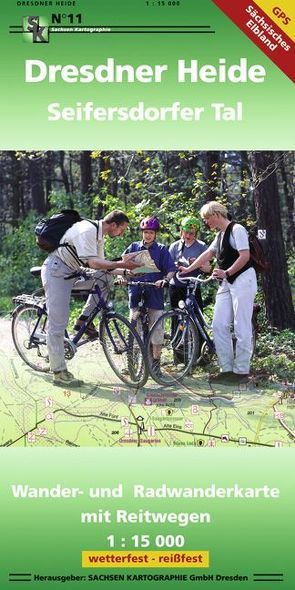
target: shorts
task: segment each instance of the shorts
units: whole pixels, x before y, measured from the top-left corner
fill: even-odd
[[[163,323],[159,322],[157,328],[153,332],[153,337],[151,343],[155,345],[162,345],[164,342],[164,328]],[[157,320],[163,315],[163,310],[160,310],[149,308],[147,310],[148,315],[149,329],[151,332],[152,327]],[[140,320],[138,320],[138,316],[139,308],[132,308],[130,311],[130,315],[129,317],[130,321],[137,320],[137,330],[140,335],[142,331],[141,329]]]

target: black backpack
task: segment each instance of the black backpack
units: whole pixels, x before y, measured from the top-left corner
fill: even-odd
[[[61,246],[67,246],[72,250],[74,249],[67,244],[60,244],[60,241],[68,229],[77,222],[84,220],[76,210],[70,209],[65,209],[53,215],[49,218],[44,218],[39,221],[34,231],[36,238],[36,242],[39,248],[49,253],[52,252]],[[89,219],[85,219],[90,223],[96,227],[97,235],[98,237],[99,225],[94,221]]]
[[[34,231],[36,236],[36,242],[39,248],[49,253],[52,252],[59,247],[60,241],[65,233],[73,224],[82,220],[79,213],[75,210],[71,209],[63,209],[61,212],[53,215],[49,218],[44,218],[39,221]]]

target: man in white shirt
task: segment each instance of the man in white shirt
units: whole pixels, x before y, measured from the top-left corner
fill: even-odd
[[[51,371],[53,372],[53,382],[58,385],[71,386],[77,386],[80,382],[67,370],[64,352],[64,334],[68,323],[69,315],[71,291],[77,278],[69,278],[75,271],[80,270],[83,265],[93,269],[93,279],[80,284],[82,289],[90,289],[95,283],[99,285],[103,296],[106,297],[110,286],[111,276],[105,271],[111,271],[119,268],[133,270],[138,266],[130,261],[109,261],[104,258],[104,236],[108,235],[112,238],[122,236],[128,226],[129,220],[124,212],[115,210],[108,214],[101,221],[93,221],[83,220],[76,223],[66,231],[60,243],[64,244],[48,256],[42,267],[41,275],[46,297],[46,302],[48,314],[47,339],[47,344]],[[84,319],[88,317],[95,305],[94,297],[90,294],[76,325],[77,330]],[[89,326],[91,330],[95,332],[94,326]]]

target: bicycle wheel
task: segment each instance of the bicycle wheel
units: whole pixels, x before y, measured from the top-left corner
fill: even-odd
[[[147,344],[148,364],[150,373],[153,379],[158,383],[162,385],[172,385],[182,380],[191,370],[197,357],[200,346],[199,339],[199,333],[193,321],[188,314],[181,310],[173,310],[163,314],[154,324],[149,334]],[[162,331],[163,337],[163,341],[160,358],[157,362],[153,358],[152,351],[153,347],[152,343],[157,335],[156,341]]]
[[[126,385],[138,388],[143,387],[147,380],[148,376],[148,370],[144,346],[139,336],[128,320],[119,314],[115,313],[110,313],[103,316],[100,326],[100,339],[104,352],[109,364],[115,373]]]
[[[36,371],[49,372],[49,360],[46,340],[47,314],[43,312],[42,308],[37,305],[31,304],[27,304],[18,307],[13,314],[12,325],[12,337],[16,349],[23,361]]]

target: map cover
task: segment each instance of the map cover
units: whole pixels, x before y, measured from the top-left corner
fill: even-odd
[[[294,143],[295,15],[293,2],[286,0],[277,5],[267,0],[253,2],[221,0],[96,0],[4,0],[0,39],[2,62],[0,165],[0,381],[1,547],[0,586],[48,587],[87,588],[99,584],[100,588],[158,587],[189,588],[203,584],[206,588],[241,587],[292,588],[294,584],[293,545],[293,509],[295,418],[294,297]],[[164,315],[158,332],[153,328],[144,294],[140,302],[142,329],[138,331],[137,320],[130,326],[127,290],[108,275],[106,305],[83,336],[75,326],[85,304],[86,287],[72,293],[64,350],[67,368],[79,382],[74,385],[54,384],[47,345],[47,312],[39,271],[47,255],[36,246],[34,229],[39,221],[65,209],[77,210],[83,219],[102,220],[112,211],[122,210],[130,222],[122,227],[104,225],[104,253],[106,260],[119,262],[124,251],[133,242],[141,240],[140,220],[155,215],[162,226],[156,240],[176,252],[178,264],[196,257],[183,253],[184,219],[193,218],[194,235],[203,250],[212,244],[217,230],[204,222],[199,210],[213,200],[226,207],[232,219],[257,238],[266,261],[266,270],[258,275],[258,289],[253,310],[251,376],[242,382],[218,382],[219,366],[211,329],[218,282],[212,279],[181,293],[174,316],[168,292],[164,293]],[[155,272],[156,264],[146,252],[137,273]],[[197,321],[188,302],[193,295],[203,310]],[[218,266],[213,259],[202,279],[206,281]],[[237,327],[231,322],[233,351],[238,343]]]

